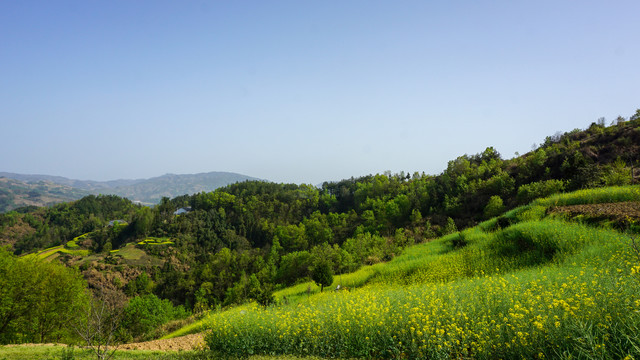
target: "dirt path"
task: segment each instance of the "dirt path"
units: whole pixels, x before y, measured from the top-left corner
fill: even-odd
[[[124,344],[118,347],[119,350],[154,350],[167,351],[190,350],[201,349],[204,345],[204,336],[201,334],[192,334],[180,337],[170,339],[154,340],[146,342]]]
[[[143,350],[166,351],[177,351],[182,350],[184,351],[201,349],[204,345],[204,337],[202,333],[197,334],[192,334],[171,339],[155,340],[145,342],[124,344],[117,347],[118,350]],[[66,347],[66,344],[42,343],[32,344],[34,343],[27,343],[25,344],[17,344],[3,345],[3,347],[53,347],[57,346]]]

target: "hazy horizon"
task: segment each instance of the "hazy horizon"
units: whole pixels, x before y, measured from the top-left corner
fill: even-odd
[[[315,184],[388,171],[437,174],[446,168],[448,161],[464,154],[477,154],[492,145],[506,159],[529,151],[547,136],[586,127],[604,116],[608,124],[620,115],[629,118],[640,105],[636,16],[640,11],[640,3],[591,1],[490,2],[426,2],[417,0],[398,3],[375,1],[304,3],[290,1],[204,2],[140,1],[135,2],[29,1],[0,3],[0,59],[0,117],[2,124],[0,171],[100,181],[149,178],[168,174],[231,172],[276,182]]]

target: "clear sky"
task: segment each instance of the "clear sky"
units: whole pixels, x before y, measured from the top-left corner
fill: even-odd
[[[640,105],[640,5],[639,1],[473,1],[296,1],[38,1],[0,1],[0,171],[57,175],[79,179],[105,180],[215,171],[231,171],[278,182],[317,183],[386,171],[440,173],[449,160],[493,146],[507,159],[524,152],[556,132],[584,128],[601,117],[631,116]]]

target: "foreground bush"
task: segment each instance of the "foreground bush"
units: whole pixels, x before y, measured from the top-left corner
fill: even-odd
[[[124,309],[123,318],[121,325],[122,330],[128,332],[123,336],[129,335],[134,338],[146,338],[154,330],[160,326],[172,320],[185,318],[189,315],[182,306],[174,307],[170,301],[159,299],[154,293],[142,296],[137,296],[131,299],[128,304]]]

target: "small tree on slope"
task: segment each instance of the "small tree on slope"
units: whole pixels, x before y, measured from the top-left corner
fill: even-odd
[[[312,279],[315,283],[321,287],[321,293],[323,290],[324,286],[330,286],[333,282],[333,276],[331,268],[327,262],[321,262],[314,267],[312,274]]]

